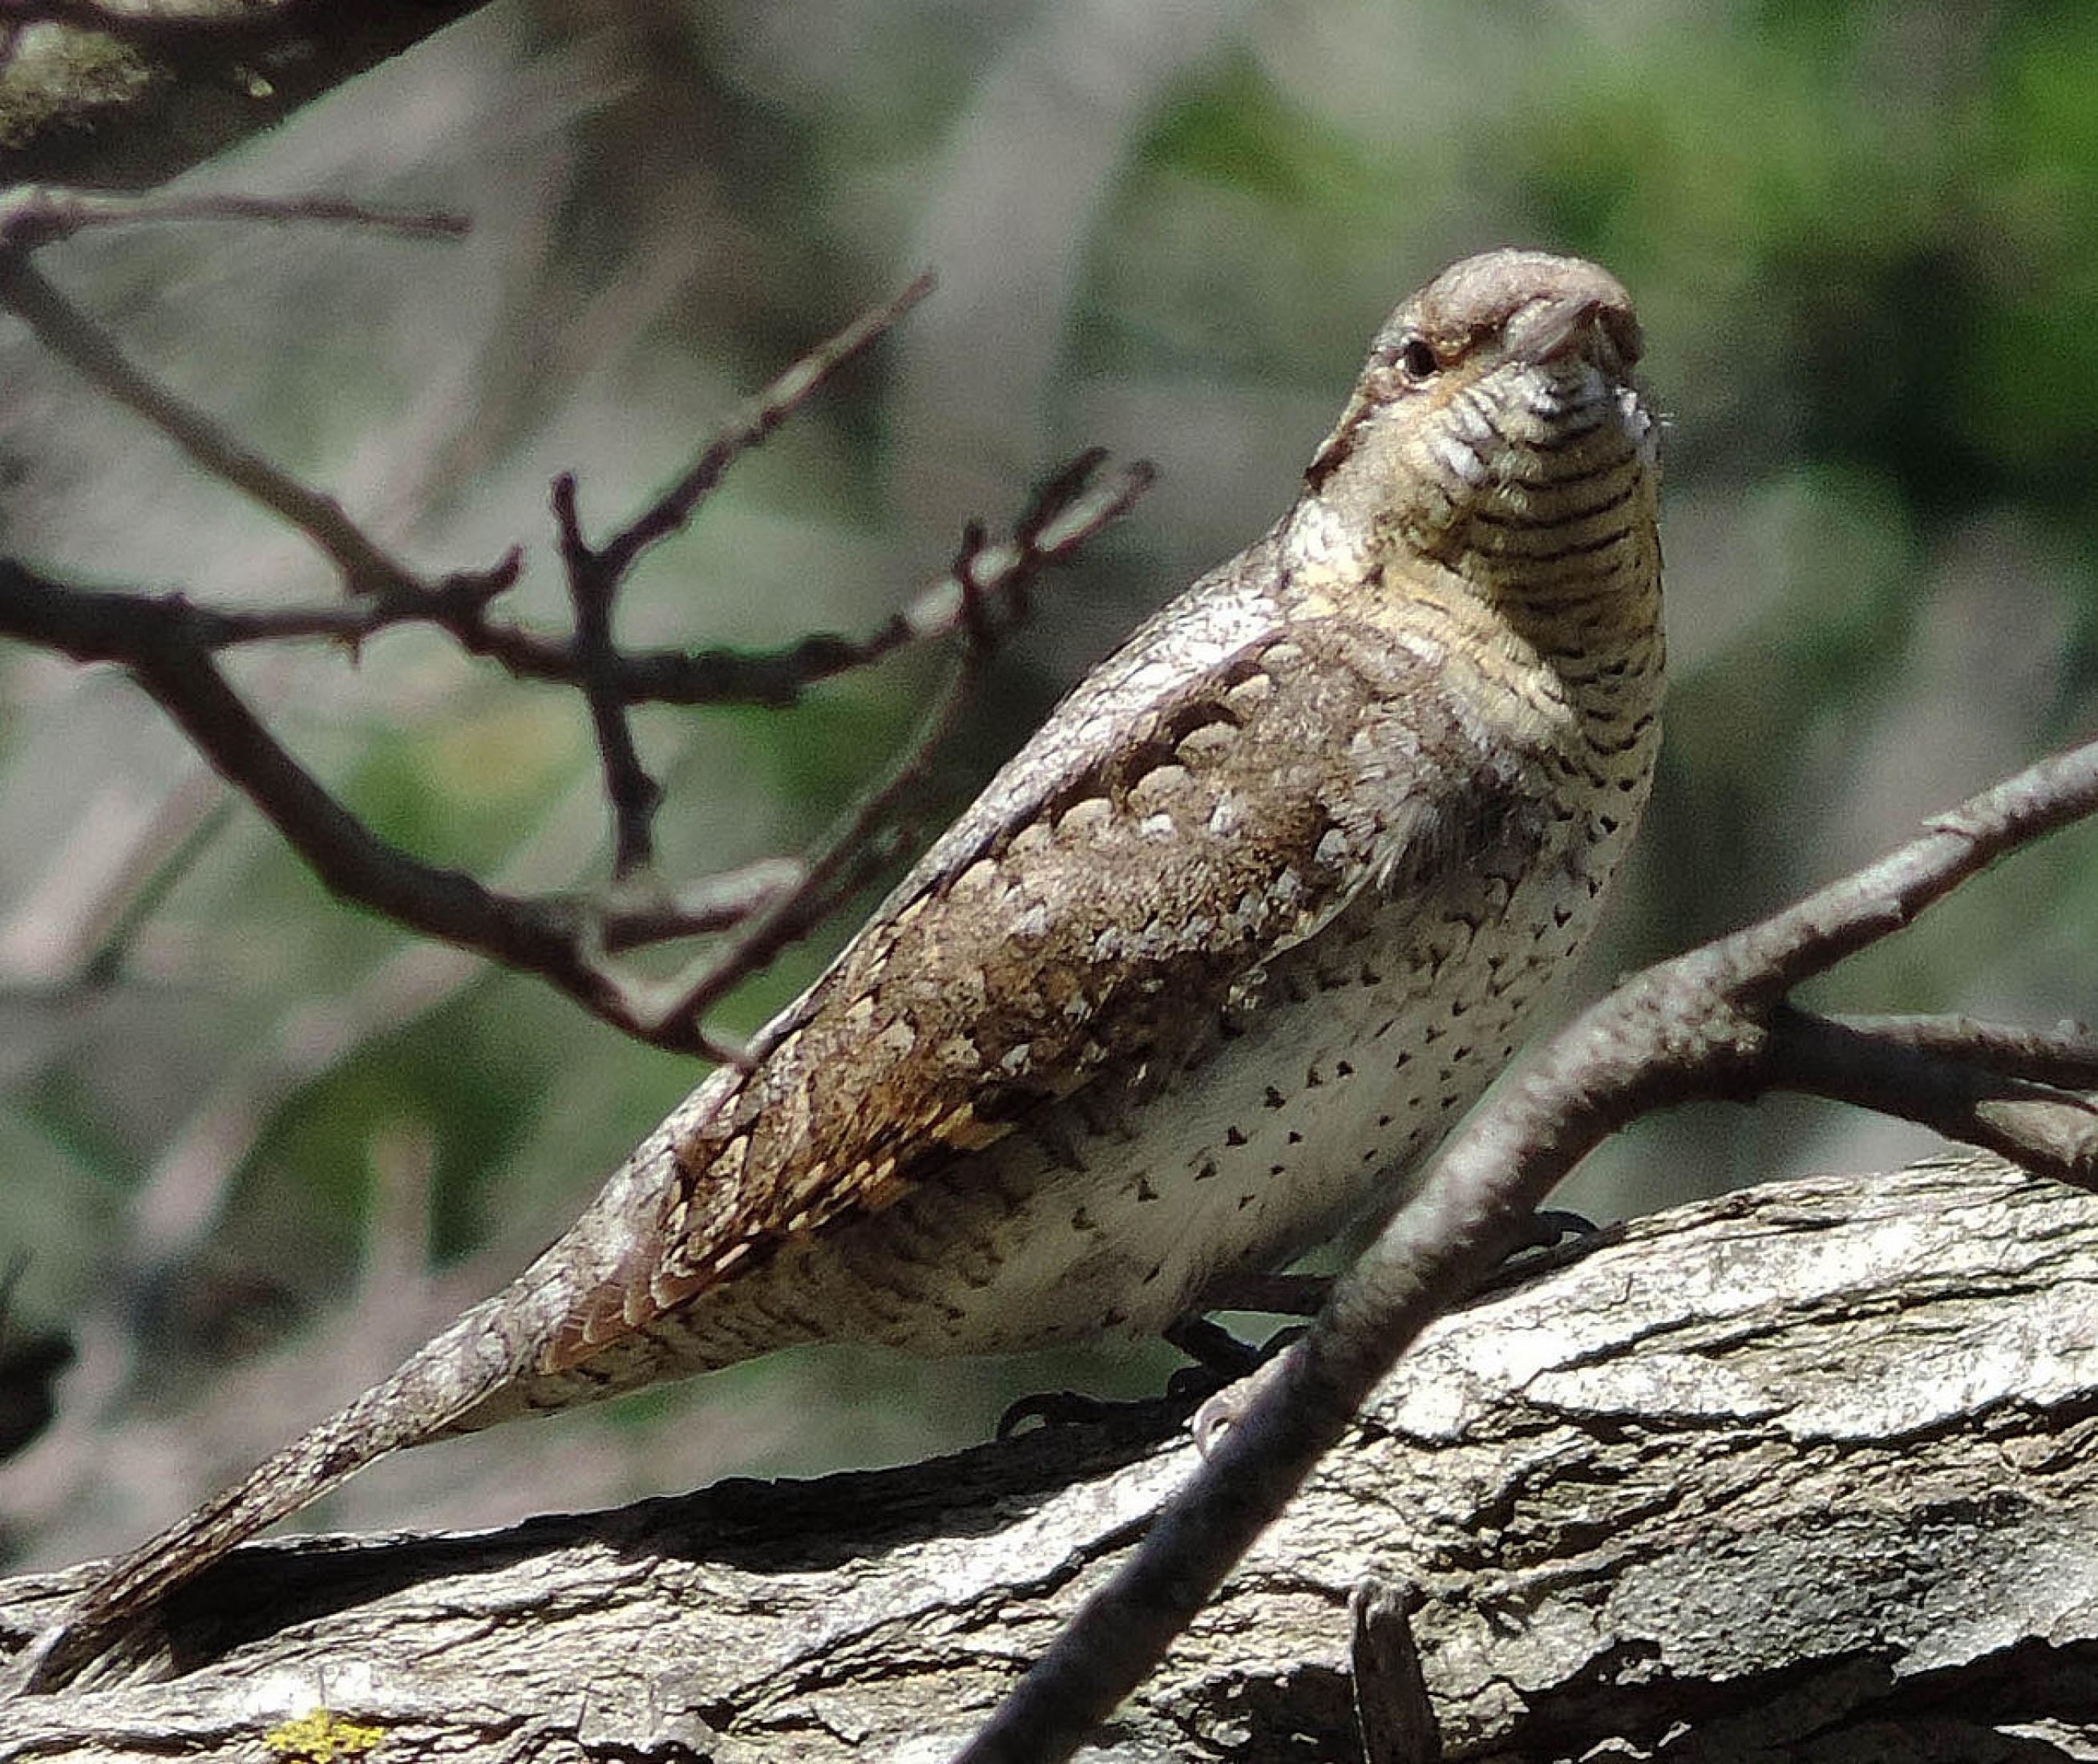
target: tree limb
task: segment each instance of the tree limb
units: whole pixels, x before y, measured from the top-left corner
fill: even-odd
[[[153,186],[285,119],[300,108],[478,8],[485,0],[362,0],[350,7],[327,0],[159,0],[146,7],[117,7],[87,0],[0,0],[0,185],[33,182],[129,191]]]
[[[493,622],[488,607],[520,579],[520,546],[488,568],[427,580],[387,553],[332,498],[301,483],[137,368],[33,266],[29,254],[88,223],[137,220],[151,208],[31,202],[0,216],[0,299],[52,350],[182,447],[193,460],[300,529],[336,565],[352,599],[344,606],[235,613],[196,607],[185,597],[78,590],[0,559],[0,631],[73,656],[124,664],[226,779],[251,800],[334,893],[418,932],[542,976],[602,1020],[652,1045],[720,1060],[748,1057],[706,1029],[705,1011],[811,928],[891,855],[883,841],[994,643],[1019,617],[1033,578],[1125,511],[1151,481],[1141,463],[1093,485],[1104,455],[1086,454],[1042,489],[1002,546],[972,524],[950,575],[863,642],[814,636],[770,657],[624,654],[613,633],[616,598],[647,550],[688,522],[724,475],[932,290],[928,274],[862,314],[795,362],[711,441],[674,482],[600,546],[585,537],[573,473],[556,479],[552,502],[576,627],[565,645]],[[600,753],[615,837],[610,900],[507,896],[460,872],[422,862],[365,827],[295,760],[234,691],[213,652],[242,643],[327,635],[353,643],[394,623],[434,623],[470,652],[497,655],[515,672],[559,681],[582,692]],[[951,632],[965,640],[965,660],[919,739],[836,836],[783,879],[776,867],[762,889],[728,884],[675,894],[630,884],[652,868],[660,787],[644,766],[626,712],[642,698],[790,700],[809,680]],[[737,923],[749,929],[722,954],[669,986],[626,981],[605,964],[613,953]],[[358,204],[260,204],[271,218],[362,220]]]
[[[125,358],[112,338],[63,297],[20,248],[0,248],[0,305],[23,320],[40,342],[94,384],[166,436],[202,468],[230,484],[307,536],[341,573],[345,587],[353,593],[411,590],[418,585],[413,573],[375,543],[331,497],[310,489],[242,444],[203,411],[180,399]]]
[[[672,991],[622,982],[599,959],[608,947],[633,947],[658,932],[718,924],[731,890],[687,906],[657,902],[600,909],[569,896],[524,897],[494,891],[462,872],[426,863],[382,839],[352,815],[307,772],[243,701],[192,630],[198,612],[184,600],[72,589],[0,557],[0,630],[82,660],[123,663],[219,771],[263,814],[332,893],[417,931],[542,976],[594,1014],[638,1038],[673,1051],[740,1057],[708,1033],[697,1014],[818,921],[836,901],[840,875],[858,853],[830,840],[785,886],[739,891],[757,917],[751,935]],[[1098,456],[1086,456],[1084,473],[1056,479],[1022,516],[1009,543],[972,539],[955,577],[953,621],[977,656],[995,628],[962,608],[987,597],[1015,608],[1033,579],[1125,511],[1149,482],[1148,468],[1135,466],[1092,485]],[[925,731],[850,827],[860,845],[923,770],[948,718],[943,713]]]
[[[1408,1723],[1450,1757],[1867,1759],[2069,1756],[2098,1741],[2085,1676],[2098,1652],[2091,1429],[2098,1414],[2098,1201],[1983,1158],[1758,1187],[1615,1227],[1576,1261],[1432,1325],[1151,1681],[1095,1739],[1099,1764],[1362,1759],[1354,1705],[1367,1692],[1371,1735]],[[0,1759],[106,1764],[261,1757],[264,1735],[320,1708],[381,1734],[384,1764],[604,1757],[838,1764],[946,1757],[1099,1580],[1129,1557],[1197,1458],[1156,1406],[1113,1427],[1052,1428],[930,1463],[807,1483],[731,1483],[687,1497],[452,1538],[293,1540],[244,1547],[165,1613],[173,1678],[0,1705]],[[0,1581],[0,1650],[19,1651],[91,1571]]]
[[[86,231],[145,224],[217,220],[350,226],[406,238],[458,238],[471,230],[464,217],[449,213],[380,207],[343,199],[314,196],[280,198],[221,192],[140,199],[91,195],[32,188],[0,194],[0,244],[27,253]]]
[[[1977,1066],[1987,1083],[1963,1105],[1917,1103],[1913,1088],[1890,1082],[1885,1061],[1859,1063],[1868,1037],[1843,1038],[1854,1061],[1848,1083],[1832,1043],[1785,1004],[1789,990],[1895,930],[2003,854],[2098,809],[2098,743],[2034,766],[1930,822],[1922,836],[1769,919],[1639,974],[1577,1017],[1445,1143],[1419,1191],[1345,1275],[1307,1333],[1240,1389],[1222,1441],[1128,1562],[1095,1595],[981,1733],[958,1755],[964,1764],[1037,1764],[1067,1757],[1141,1681],[1348,1426],[1372,1388],[1429,1323],[1460,1301],[1521,1240],[1522,1223],[1576,1163],[1606,1136],[1644,1112],[1694,1099],[1748,1099],[1776,1089],[1802,1088],[1936,1122],[2017,1147],[2029,1163],[2082,1187],[2098,1186],[2098,1116],[2077,1102],[2005,1091],[2002,1037],[1982,1037]]]

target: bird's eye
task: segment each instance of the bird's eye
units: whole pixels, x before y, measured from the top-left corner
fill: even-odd
[[[1398,366],[1407,379],[1417,384],[1430,379],[1439,371],[1441,365],[1435,351],[1425,338],[1416,333],[1407,336],[1400,344],[1396,358]]]

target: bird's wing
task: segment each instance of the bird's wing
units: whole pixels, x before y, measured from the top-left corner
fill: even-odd
[[[1486,847],[1507,847],[1528,793],[1469,734],[1463,710],[1428,664],[1335,616],[1284,621],[1214,579],[1150,624],[1077,691],[932,850],[785,1019],[770,1053],[747,1075],[723,1074],[668,1146],[672,1166],[654,1231],[634,1235],[614,1273],[575,1305],[542,1363],[550,1371],[572,1365],[797,1236],[887,1205],[935,1171],[1003,1138],[1032,1109],[1096,1079],[1171,1061],[1223,1011],[1234,988],[1266,959],[1311,936],[1369,882],[1426,891]],[[1264,574],[1251,555],[1236,564],[1249,581]]]

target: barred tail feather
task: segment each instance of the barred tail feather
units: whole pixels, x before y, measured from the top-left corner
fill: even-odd
[[[519,1370],[516,1289],[470,1310],[383,1382],[259,1466],[244,1479],[122,1558],[30,1650],[16,1687],[24,1692],[55,1691],[80,1678],[106,1655],[137,1652],[155,1608],[164,1598],[273,1522],[297,1511],[380,1457],[430,1439],[513,1379]]]

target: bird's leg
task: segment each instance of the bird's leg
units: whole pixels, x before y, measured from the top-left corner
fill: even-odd
[[[1319,1274],[1244,1272],[1225,1275],[1202,1294],[1202,1311],[1245,1311],[1306,1318],[1315,1315],[1323,1305],[1332,1284],[1332,1275]],[[1178,1341],[1170,1329],[1166,1338],[1198,1359],[1208,1359],[1206,1353]]]
[[[1547,1271],[1579,1259],[1613,1239],[1619,1227],[1601,1226],[1581,1214],[1564,1209],[1538,1209],[1525,1221],[1521,1238],[1504,1258],[1481,1280],[1468,1298],[1473,1303],[1522,1284]]]
[[[1170,1324],[1164,1332],[1165,1339],[1195,1363],[1175,1374],[1176,1378],[1188,1373],[1205,1373],[1227,1381],[1246,1376],[1260,1362],[1263,1351],[1240,1339],[1205,1316],[1192,1315]]]
[[[1523,1221],[1518,1240],[1505,1258],[1483,1279],[1468,1300],[1473,1302],[1527,1281],[1547,1270],[1579,1258],[1609,1240],[1615,1227],[1600,1227],[1582,1215],[1562,1209],[1539,1209]],[[1302,1332],[1291,1328],[1274,1336],[1244,1371],[1203,1399],[1189,1424],[1199,1450],[1207,1457],[1222,1432],[1246,1414],[1279,1362],[1276,1350]],[[1271,1301],[1282,1299],[1295,1284],[1307,1298],[1315,1288],[1317,1297],[1304,1314],[1310,1314],[1322,1305],[1332,1284],[1330,1277],[1284,1275],[1245,1277],[1244,1292],[1264,1292]],[[1276,1302],[1261,1308],[1282,1309]]]
[[[1164,1338],[1194,1362],[1172,1372],[1162,1396],[1163,1405],[1175,1411],[1206,1400],[1250,1372],[1261,1361],[1262,1351],[1240,1341],[1220,1326],[1197,1316],[1178,1321],[1164,1331]],[[1079,1424],[1097,1425],[1140,1413],[1155,1417],[1161,1409],[1161,1398],[1110,1399],[1066,1390],[1034,1393],[1018,1398],[1001,1415],[994,1437],[1004,1441],[1031,1421],[1051,1426]]]
[[[1201,1312],[1253,1312],[1310,1319],[1323,1308],[1335,1278],[1324,1274],[1249,1271],[1227,1275],[1204,1292]],[[1503,1263],[1481,1284],[1481,1293],[1497,1289],[1534,1270],[1539,1253],[1565,1247],[1570,1253],[1583,1250],[1600,1229],[1585,1216],[1563,1209],[1539,1209],[1525,1219],[1521,1238]],[[1204,1366],[1243,1377],[1295,1334],[1286,1330],[1256,1349],[1198,1314],[1167,1328],[1165,1339]]]
[[[1552,1249],[1569,1240],[1584,1240],[1597,1237],[1604,1228],[1579,1213],[1561,1209],[1540,1209],[1530,1216],[1525,1232],[1526,1240],[1513,1254],[1520,1254],[1526,1251]]]
[[[1047,1427],[1107,1424],[1120,1421],[1141,1421],[1147,1426],[1157,1427],[1162,1420],[1162,1407],[1195,1401],[1205,1392],[1183,1393],[1175,1387],[1187,1368],[1174,1375],[1164,1398],[1116,1399],[1095,1397],[1070,1389],[1038,1393],[1016,1398],[1001,1415],[994,1437],[1001,1441],[1014,1437],[1032,1421]],[[1207,1374],[1205,1391],[1221,1388],[1224,1380]]]
[[[1285,1328],[1261,1346],[1245,1342],[1205,1316],[1194,1313],[1166,1327],[1162,1337],[1193,1362],[1175,1371],[1167,1382],[1164,1399],[1173,1405],[1204,1402],[1249,1375],[1300,1332]],[[1305,1317],[1316,1313],[1331,1283],[1330,1276],[1273,1275],[1235,1277],[1205,1297],[1218,1309],[1266,1311]],[[1030,1420],[1047,1424],[1096,1424],[1133,1411],[1155,1411],[1158,1399],[1105,1400],[1070,1391],[1036,1393],[1017,1399],[1000,1417],[995,1437],[1007,1439]]]

